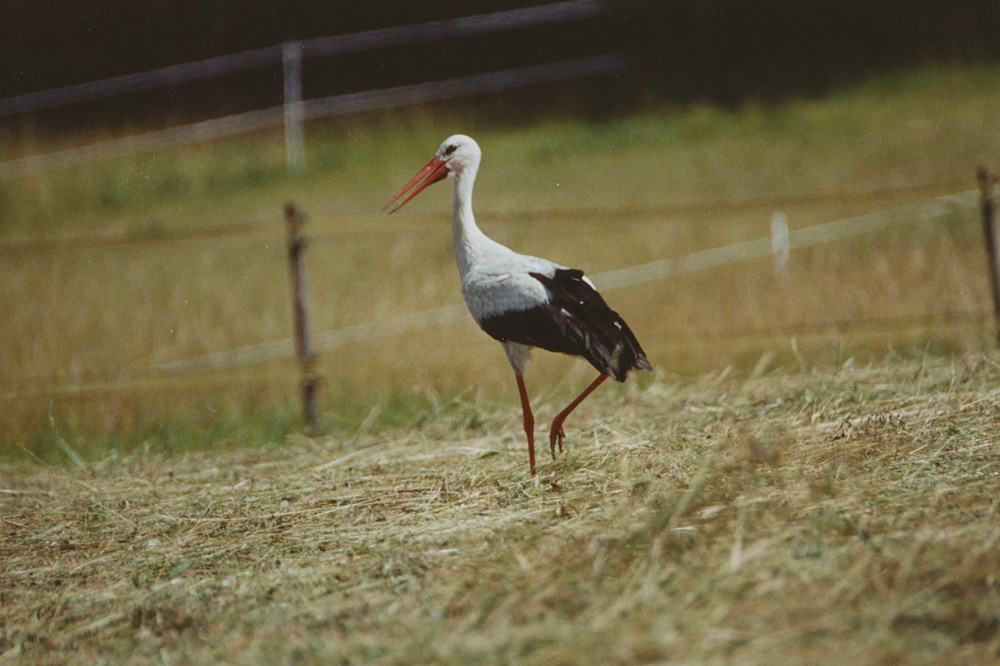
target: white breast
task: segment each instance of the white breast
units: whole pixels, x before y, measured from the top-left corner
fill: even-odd
[[[498,244],[496,251],[476,257],[462,276],[462,293],[470,312],[477,321],[509,312],[528,310],[543,304],[551,297],[545,287],[529,273],[536,273],[551,276],[559,266],[544,259],[518,254]]]

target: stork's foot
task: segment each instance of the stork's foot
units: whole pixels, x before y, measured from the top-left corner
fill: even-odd
[[[556,415],[552,423],[552,427],[550,431],[550,448],[553,458],[557,458],[555,450],[557,445],[562,453],[562,442],[565,437],[563,425],[564,421],[575,408],[595,389],[608,378],[608,375],[601,374],[575,399],[563,410]]]
[[[562,442],[565,437],[565,433],[562,420],[558,419],[553,421],[549,436],[551,453],[554,461],[556,458],[556,446],[562,454],[563,448]]]

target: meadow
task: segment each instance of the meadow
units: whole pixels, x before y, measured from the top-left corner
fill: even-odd
[[[0,184],[5,314],[0,323],[0,663],[834,663],[987,663],[1000,649],[995,482],[998,362],[979,212],[945,197],[973,190],[977,166],[1000,166],[1000,68],[955,66],[899,73],[845,88],[823,98],[746,103],[736,108],[652,107],[598,123],[543,117],[521,126],[488,123],[470,107],[436,107],[308,126],[308,173],[287,178],[280,134],[267,134],[105,162]],[[586,269],[591,275],[768,236],[772,214],[785,212],[792,230],[876,212],[886,224],[873,233],[793,251],[785,280],[762,258],[607,291],[607,299],[631,324],[657,370],[602,390],[567,423],[568,453],[529,479],[512,376],[501,349],[465,317],[393,333],[392,318],[461,303],[448,226],[450,190],[439,184],[389,219],[380,207],[455,130],[473,135],[485,151],[475,199],[482,229],[513,248]],[[307,261],[314,332],[370,325],[384,329],[321,352],[323,437],[301,437],[293,358],[176,373],[170,364],[290,337],[291,322],[281,209],[290,200],[310,214]],[[527,378],[540,425],[591,379],[589,365],[538,353]],[[0,141],[4,160],[98,138],[19,134]]]
[[[163,377],[163,364],[290,337],[291,323],[281,210],[289,199],[307,211],[312,242],[307,256],[313,331],[330,331],[460,302],[448,228],[449,188],[441,184],[389,219],[380,207],[450,132],[474,134],[486,152],[475,201],[481,227],[513,248],[583,268],[591,274],[767,236],[773,212],[784,211],[795,229],[974,189],[974,169],[1000,155],[1000,138],[994,128],[999,72],[983,68],[933,68],[868,82],[819,100],[750,103],[728,111],[711,107],[655,108],[598,123],[544,118],[525,127],[490,126],[470,111],[411,111],[309,127],[309,173],[293,180],[285,176],[281,136],[267,134],[100,163],[4,183],[0,192],[6,316],[0,322],[0,430],[4,454],[47,456],[61,438],[85,449],[141,445],[176,449],[229,437],[266,441],[295,431],[295,366],[291,358],[217,371]],[[882,233],[794,252],[785,286],[775,283],[769,260],[755,261],[618,290],[607,295],[637,331],[662,375],[692,376],[729,365],[750,371],[766,352],[779,364],[977,351],[990,344],[985,258],[975,210],[952,208],[934,216],[901,215]],[[500,349],[464,318],[446,325],[341,345],[320,355],[327,428],[350,431],[363,421],[404,424],[466,390],[509,403],[512,383]],[[100,137],[39,137],[23,132],[3,142],[5,159]],[[539,389],[579,369],[567,359],[541,358],[533,371]]]

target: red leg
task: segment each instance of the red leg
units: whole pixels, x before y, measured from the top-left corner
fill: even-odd
[[[562,451],[562,441],[565,436],[563,425],[564,421],[575,408],[591,393],[602,383],[608,378],[608,375],[601,374],[575,399],[563,410],[554,417],[550,434],[550,447],[553,459],[557,458],[555,450],[558,443],[560,453]]]
[[[516,377],[522,409],[524,430],[527,437],[529,456],[530,472],[533,477],[536,473],[535,466],[534,437],[534,420],[524,382],[523,377],[520,373],[516,373]]]

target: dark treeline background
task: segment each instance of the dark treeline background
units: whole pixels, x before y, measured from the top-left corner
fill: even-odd
[[[637,95],[652,95],[676,102],[707,100],[730,105],[744,99],[818,94],[854,78],[921,63],[1000,59],[1000,0],[607,0],[611,11],[599,18],[473,38],[391,48],[369,53],[305,62],[305,94],[309,98],[604,53],[628,53],[634,66],[626,81],[592,83],[574,98],[573,108],[592,114],[629,101]],[[0,27],[0,98],[276,44],[288,40],[333,35],[541,4],[522,0],[425,0],[418,2],[387,0],[251,0],[206,2],[202,0],[2,0],[3,18]],[[147,122],[150,110],[177,120],[225,114],[277,104],[282,92],[281,71],[274,67],[47,113],[52,120],[88,118],[112,122]],[[20,121],[16,118],[0,119],[6,126]],[[47,114],[37,114],[32,122],[44,122]]]

